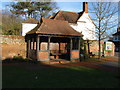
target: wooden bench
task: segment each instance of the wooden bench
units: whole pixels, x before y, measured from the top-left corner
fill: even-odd
[[[94,57],[96,55],[91,52],[89,52],[89,55],[90,57]]]
[[[59,52],[59,50],[51,50],[50,53],[51,56],[54,56],[55,60],[56,58],[57,60],[62,53]]]

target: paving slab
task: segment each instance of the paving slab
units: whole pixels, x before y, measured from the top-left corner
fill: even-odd
[[[104,66],[109,67],[113,67],[120,68],[119,62],[113,61],[109,61],[111,62],[103,62],[95,63],[95,64]]]

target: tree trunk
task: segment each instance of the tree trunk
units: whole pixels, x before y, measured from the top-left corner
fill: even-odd
[[[99,37],[98,39],[100,40],[98,42],[99,46],[99,50],[98,59],[102,58],[101,57],[101,42],[100,44],[101,38],[101,15],[102,11],[101,13],[101,7],[102,7],[100,3],[99,4],[99,27],[98,25],[99,29],[98,28],[99,32],[98,36],[99,34],[98,38]]]
[[[100,60],[101,56],[101,45],[100,41],[101,41],[99,37],[99,43],[98,41],[99,45],[99,50],[98,54],[99,52],[98,57]]]
[[[90,58],[90,54],[89,56],[90,52],[90,47],[89,40],[87,40],[88,52],[89,57],[88,55],[89,59]]]

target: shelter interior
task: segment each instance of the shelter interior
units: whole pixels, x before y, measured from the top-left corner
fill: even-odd
[[[29,38],[28,36],[26,40],[27,44],[27,57],[31,58],[38,61],[46,61],[59,59],[63,59],[71,61],[73,59],[78,59],[81,57],[79,56],[80,50],[80,37],[63,36],[51,35],[37,35],[39,36],[35,35],[36,36],[32,35],[29,35]]]

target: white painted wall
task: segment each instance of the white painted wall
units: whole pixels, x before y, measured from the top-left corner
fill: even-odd
[[[78,19],[77,24],[71,24],[70,22],[70,26],[76,30],[76,31],[81,32],[82,32],[83,36],[84,34],[83,39],[85,40],[89,39],[90,40],[96,40],[95,31],[95,26],[89,16],[87,12],[86,14],[85,11],[82,16]]]
[[[28,32],[37,26],[37,24],[24,23],[22,23],[22,36],[25,36],[27,32]]]

